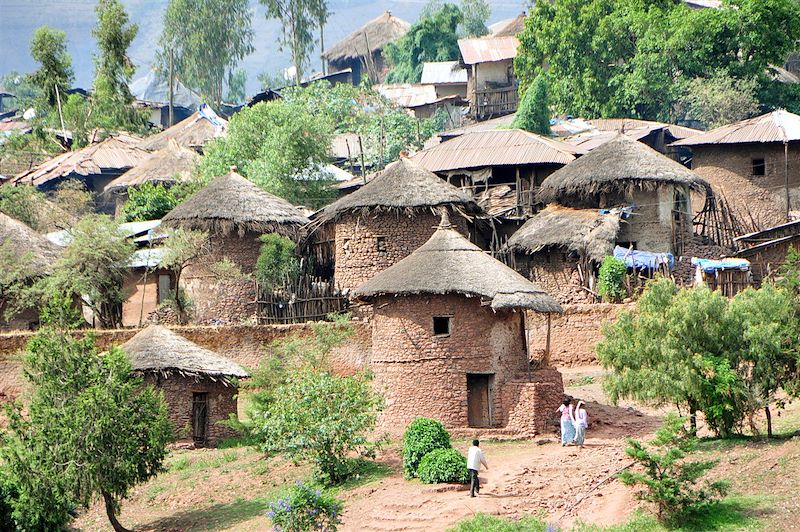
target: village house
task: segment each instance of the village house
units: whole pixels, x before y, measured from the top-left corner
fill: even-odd
[[[176,79],[172,80],[172,123],[170,123],[169,109],[170,101],[170,82],[168,78],[151,69],[143,76],[132,81],[130,85],[131,92],[135,99],[133,104],[134,108],[143,109],[149,112],[148,120],[152,125],[166,129],[190,116],[194,110],[202,103],[201,97]]]
[[[692,242],[692,193],[707,194],[707,184],[690,170],[641,143],[621,134],[552,174],[543,182],[539,192],[539,200],[550,205],[525,223],[509,240],[507,247],[513,254],[515,267],[537,283],[544,286],[561,301],[571,301],[584,286],[594,291],[596,269],[604,256],[610,255],[616,246],[643,252],[681,254]]]
[[[790,248],[800,251],[800,221],[793,221],[774,226],[760,231],[744,235],[735,239],[738,249],[736,256],[749,261],[751,265],[750,269],[754,283],[757,287],[764,281],[775,277],[779,269],[784,263],[788,252]]]
[[[757,229],[764,229],[786,221],[800,203],[800,116],[782,110],[778,110],[767,114],[728,125],[673,143],[673,147],[688,147],[692,153],[691,168],[710,183],[723,196],[736,217]]]
[[[277,233],[299,242],[302,227],[309,222],[301,211],[282,198],[272,195],[231,169],[230,173],[216,178],[207,186],[194,194],[163,217],[164,227],[178,227],[209,232],[209,253],[185,270],[180,281],[180,287],[192,302],[194,321],[201,324],[218,323],[236,324],[252,318],[256,313],[256,285],[252,278],[260,250],[259,236],[268,233]],[[222,276],[215,274],[215,266],[224,259],[230,261],[242,274]]]
[[[420,83],[423,85],[433,85],[436,96],[439,98],[450,96],[457,96],[463,100],[467,100],[467,70],[460,65],[458,61],[446,61],[442,62],[424,62]]]
[[[199,346],[163,326],[152,325],[139,332],[121,346],[129,358],[134,371],[143,377],[145,385],[151,385],[157,390],[163,392],[170,419],[174,426],[178,441],[191,442],[197,447],[216,446],[219,441],[236,435],[236,431],[220,423],[237,416],[238,380],[249,376],[246,370],[231,360]]]
[[[402,156],[361,188],[327,206],[314,217],[317,228],[312,236],[313,253],[320,264],[331,263],[335,285],[344,293],[348,293],[381,271],[402,259],[428,240],[438,224],[439,213],[442,208],[450,211],[459,230],[468,235],[468,218],[481,211],[470,196]]]
[[[327,61],[329,71],[333,73],[349,69],[352,73],[352,84],[359,85],[363,77],[373,83],[381,83],[385,78],[389,70],[382,53],[384,46],[401,38],[409,31],[411,25],[407,22],[392,15],[391,11],[387,11],[378,17],[368,22],[332,47],[325,50],[321,56]]]
[[[510,35],[462,39],[458,41],[460,56],[459,62],[467,71],[467,97],[470,103],[470,114],[476,121],[515,112],[518,104],[518,83],[514,73],[513,63],[519,44],[517,38]]]
[[[225,134],[227,127],[227,121],[220,117],[206,104],[202,104],[196,111],[187,118],[164,130],[141,141],[137,146],[149,152],[156,152],[167,148],[173,142],[182,148],[191,149],[202,155],[204,146],[211,141]]]
[[[564,396],[560,372],[548,367],[547,358],[531,362],[526,337],[526,309],[545,314],[563,312],[552,297],[516,272],[491,257],[463,236],[444,214],[433,236],[423,245],[401,261],[381,272],[355,290],[354,296],[373,304],[371,368],[375,376],[375,386],[385,395],[386,405],[381,415],[380,426],[397,436],[417,416],[439,419],[449,430],[472,428],[486,429],[501,428],[511,433],[531,436],[544,431]]]
[[[146,246],[135,251],[128,265],[129,269],[123,281],[122,292],[125,299],[122,304],[121,314],[123,327],[140,327],[150,321],[153,316],[163,304],[175,297],[175,277],[172,271],[159,267],[166,250],[162,247],[156,247]],[[135,239],[141,242],[148,240],[146,236]]]
[[[380,94],[400,107],[406,109],[416,118],[420,120],[433,117],[440,110],[446,113],[447,119],[445,123],[445,127],[454,127],[460,125],[462,117],[461,108],[464,101],[459,95],[438,96],[435,85],[402,83],[404,84],[382,84],[374,87]]]

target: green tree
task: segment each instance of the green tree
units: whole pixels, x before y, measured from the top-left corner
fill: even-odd
[[[200,91],[217,108],[222,101],[225,81],[240,61],[254,50],[252,43],[252,17],[248,0],[170,0],[164,18],[164,28],[160,41],[160,49],[157,60],[165,73],[168,69],[170,53],[172,52],[176,76],[185,84]]]
[[[546,75],[540,74],[529,87],[525,92],[519,107],[512,123],[512,127],[521,129],[542,135],[550,135],[551,132],[550,125],[551,114],[550,109]]]
[[[140,186],[128,188],[128,198],[123,207],[122,212],[125,221],[129,222],[134,221],[159,220],[170,211],[175,208],[182,199],[173,188],[165,186],[161,183],[146,182]]]
[[[256,278],[260,285],[268,289],[272,289],[289,284],[300,275],[300,261],[297,255],[297,244],[287,237],[274,233],[270,233],[260,236],[261,245],[256,267]]]
[[[458,25],[464,20],[461,10],[453,4],[444,4],[440,9],[427,16],[423,16],[413,25],[405,36],[396,42],[390,43],[384,48],[384,52],[392,68],[387,77],[387,83],[419,83],[421,76],[423,63],[428,62],[448,61],[458,59],[459,53],[457,30]]]
[[[19,404],[10,404],[7,409],[9,423],[1,453],[5,469],[11,476],[17,492],[12,499],[14,521],[20,529],[58,529],[70,519],[70,510],[76,505],[87,507],[96,494],[103,498],[108,517],[115,531],[127,530],[117,521],[121,500],[127,497],[132,487],[149,479],[161,472],[172,430],[163,398],[150,387],[144,387],[141,378],[133,376],[130,362],[120,349],[114,348],[101,356],[91,335],[79,339],[48,326],[30,340],[23,361],[24,373],[31,386],[30,400],[25,409]]]
[[[129,17],[122,4],[119,0],[99,0],[96,7],[97,24],[91,32],[97,41],[98,54],[95,58],[95,98],[104,98],[120,105],[130,104],[133,100],[128,85],[135,71],[135,67],[127,54],[128,50],[138,31],[138,25],[129,23]]]
[[[685,109],[685,118],[699,121],[708,129],[714,128],[742,120],[758,114],[760,106],[756,95],[760,85],[757,80],[752,78],[736,79],[729,76],[723,72],[718,72],[708,78],[696,78],[688,82],[687,87],[678,104]]]
[[[244,103],[246,99],[246,93],[247,71],[240,68],[228,73],[228,92],[225,98],[226,102],[231,103]]]
[[[627,273],[627,268],[622,260],[611,256],[606,256],[602,262],[598,274],[598,292],[605,302],[619,302],[625,297],[626,293],[624,285],[624,280]]]
[[[282,33],[279,42],[281,49],[287,49],[291,52],[292,64],[295,69],[295,82],[299,85],[315,43],[313,33],[319,26],[320,32],[330,13],[326,1],[322,0],[259,0],[267,8],[267,17],[280,20],[282,25]]]
[[[488,34],[489,30],[487,26],[487,23],[491,15],[491,7],[487,0],[461,0],[460,9],[463,15],[463,23],[462,21],[463,34],[467,37],[480,37]]]
[[[31,57],[40,64],[39,68],[29,76],[31,83],[37,87],[43,96],[44,102],[50,107],[55,107],[58,99],[56,94],[56,90],[64,98],[74,79],[72,67],[72,60],[67,51],[66,45],[67,41],[65,32],[53,29],[47,26],[40,26],[34,33],[30,45]]]
[[[180,285],[181,277],[185,268],[207,255],[209,251],[209,237],[208,232],[183,229],[168,229],[166,243],[163,247],[164,253],[159,263],[160,267],[172,271],[174,275],[175,291],[171,296],[180,323],[186,323],[187,302]]]
[[[0,212],[18,220],[35,229],[39,230],[43,228],[41,224],[40,215],[41,206],[45,201],[44,195],[36,190],[33,186],[21,185],[23,186],[0,186]]]

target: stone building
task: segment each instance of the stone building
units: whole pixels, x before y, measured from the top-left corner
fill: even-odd
[[[190,197],[165,216],[162,221],[164,226],[207,231],[209,235],[209,253],[183,271],[179,287],[192,301],[194,322],[202,324],[237,324],[256,315],[256,287],[251,275],[255,270],[260,248],[259,236],[268,233],[277,233],[296,241],[300,239],[301,229],[308,221],[301,211],[288,202],[261,189],[232,169],[229,174],[215,178],[210,184]],[[229,275],[222,278],[214,273],[214,266],[226,258],[242,272],[243,276]]]
[[[561,308],[552,297],[516,272],[491,257],[460,234],[445,213],[434,235],[413,253],[360,286],[354,296],[373,304],[371,368],[374,372],[376,385],[387,400],[381,419],[382,427],[394,434],[401,434],[409,422],[420,415],[441,420],[448,429],[494,428],[517,434],[531,435],[543,432],[563,397],[563,386],[560,373],[549,367],[547,356],[532,363],[527,345],[525,313],[527,309],[540,313],[561,313]]]
[[[513,253],[515,267],[536,282],[546,287],[562,302],[572,302],[584,287],[594,290],[595,275],[599,262],[617,246],[647,252],[681,254],[692,241],[692,191],[705,195],[708,186],[701,178],[677,162],[622,134],[614,138],[549,176],[541,185],[538,198],[549,206],[527,221],[508,241],[507,249]]]
[[[800,116],[781,110],[728,125],[673,143],[672,147],[690,148],[692,153],[691,168],[713,186],[725,199],[735,217],[741,222],[757,231],[785,222],[792,212],[800,208]]]
[[[163,392],[170,418],[175,428],[178,440],[192,442],[196,447],[214,446],[222,439],[235,436],[235,431],[219,423],[229,419],[230,415],[237,415],[238,379],[247,378],[248,374],[241,366],[228,359],[201,347],[160,325],[151,325],[135,335],[121,346],[128,356],[134,370],[142,375],[146,385],[151,385]]]
[[[316,221],[319,225],[314,235],[315,256],[321,257],[320,262],[331,261],[335,284],[341,291],[346,293],[358,287],[377,273],[401,260],[428,240],[438,224],[440,210],[444,208],[453,214],[454,222],[463,234],[468,234],[468,218],[480,210],[470,196],[406,158],[401,158],[359,189],[324,208],[319,214]]]

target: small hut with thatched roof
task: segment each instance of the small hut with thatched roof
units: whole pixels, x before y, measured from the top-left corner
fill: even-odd
[[[384,79],[388,70],[381,51],[385,45],[401,38],[409,31],[411,25],[407,22],[392,15],[391,11],[387,11],[378,17],[371,20],[332,47],[325,50],[322,55],[327,62],[331,72],[337,72],[352,69],[352,83],[356,85],[360,84],[362,77],[367,77],[373,83],[381,83]]]
[[[239,174],[232,168],[229,174],[216,178],[207,186],[194,194],[166,215],[162,221],[164,226],[207,231],[210,239],[208,256],[186,269],[180,281],[181,287],[191,299],[194,307],[194,319],[199,323],[238,323],[253,316],[256,310],[256,291],[254,281],[230,275],[224,280],[213,273],[216,265],[225,258],[247,276],[255,271],[260,248],[259,236],[269,233],[277,233],[298,242],[303,226],[309,222],[302,212],[285,200],[267,192]]]
[[[323,226],[316,231],[317,250],[327,244],[327,251],[316,253],[327,258],[332,257],[335,284],[344,292],[354,289],[382,270],[401,260],[426,241],[434,232],[442,208],[450,211],[460,231],[468,235],[468,216],[481,210],[468,195],[405,157],[389,166],[364,186],[324,208],[316,217],[316,222]]]
[[[190,439],[197,447],[214,446],[221,439],[234,436],[233,430],[219,423],[229,419],[230,414],[237,415],[238,379],[246,378],[250,375],[238,364],[209,350],[203,348],[161,325],[152,325],[139,332],[121,346],[128,356],[135,372],[142,374],[145,384],[149,384],[162,391],[167,404],[170,418],[180,439]]]
[[[54,244],[22,222],[0,212],[0,265],[7,280],[15,284],[25,284],[50,273],[59,255],[59,248]],[[7,300],[8,295],[3,292],[6,287],[0,286],[0,330],[25,330],[37,328],[39,321],[38,309],[34,308],[21,309],[8,319],[5,315],[7,307],[15,302]]]
[[[415,417],[424,416],[441,420],[449,429],[476,428],[503,428],[511,432],[528,435],[542,432],[563,397],[561,374],[549,367],[547,355],[532,363],[527,342],[525,321],[526,311],[545,314],[562,312],[561,307],[551,296],[515,271],[494,259],[459,233],[444,214],[437,230],[427,242],[404,259],[378,274],[355,290],[354,296],[373,303],[371,367],[374,371],[376,384],[386,397],[386,407],[382,415],[382,425],[398,435]]]

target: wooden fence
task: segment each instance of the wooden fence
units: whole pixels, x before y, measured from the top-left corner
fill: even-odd
[[[349,307],[348,298],[340,293],[331,280],[304,276],[299,280],[282,287],[274,288],[269,288],[258,286],[257,313],[258,324],[285,324],[324,320],[329,314],[347,311]]]

